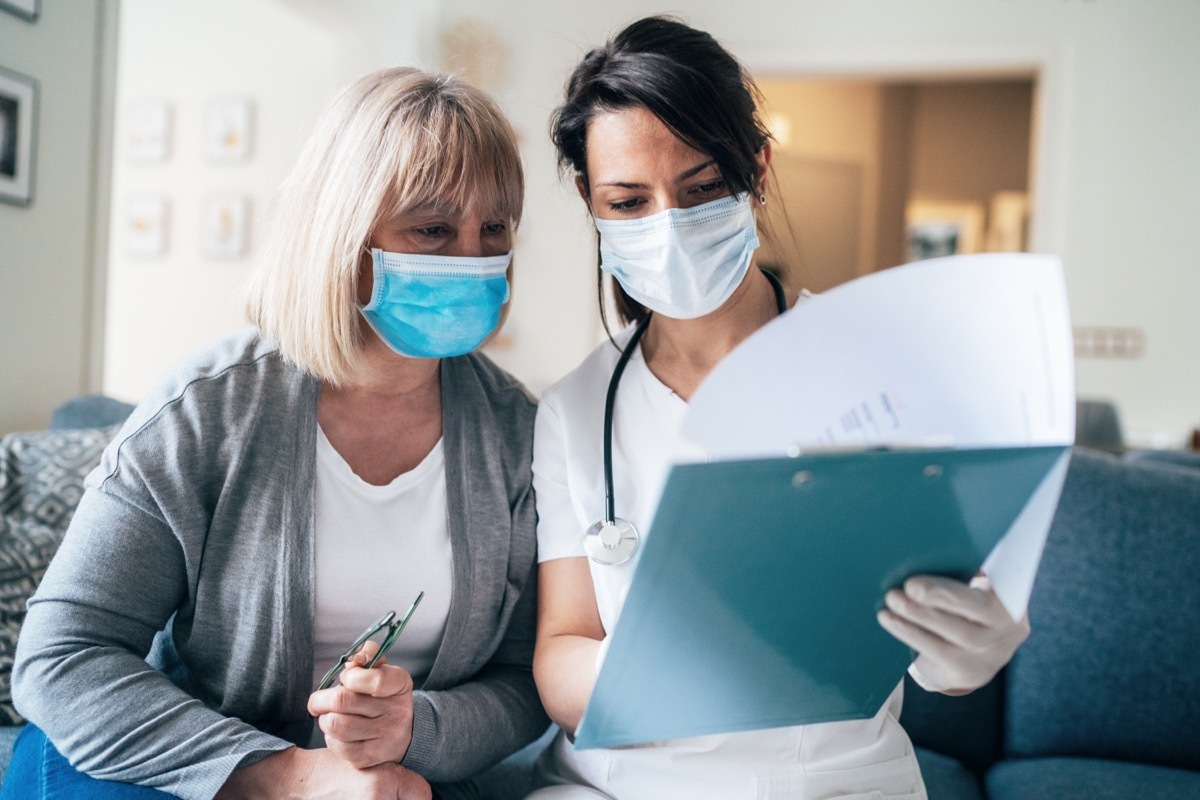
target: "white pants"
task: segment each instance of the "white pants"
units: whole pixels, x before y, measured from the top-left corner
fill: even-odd
[[[925,800],[926,794],[911,743],[897,722],[902,691],[899,686],[875,718],[676,740],[605,750],[577,751],[561,732],[537,761],[535,785],[544,787],[532,793],[527,800],[695,800],[708,797],[735,800]]]

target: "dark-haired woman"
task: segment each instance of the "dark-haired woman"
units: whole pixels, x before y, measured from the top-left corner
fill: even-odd
[[[606,512],[603,446],[606,393],[623,354],[627,355],[612,407],[612,469],[617,516],[646,533],[670,464],[683,460],[705,460],[705,453],[678,434],[689,397],[715,364],[740,342],[795,302],[778,281],[755,266],[756,215],[767,200],[770,141],[756,114],[756,89],[737,61],[710,36],[671,19],[651,18],[634,23],[584,58],[573,73],[552,130],[562,166],[570,171],[599,231],[601,270],[616,279],[617,311],[627,326],[542,397],[535,427],[534,476],[539,519],[540,603],[534,676],[546,710],[564,731],[543,757],[539,766],[548,786],[534,793],[535,799],[605,797],[628,800],[673,798],[924,798],[925,790],[911,744],[899,723],[900,685],[874,718],[677,740],[619,749],[575,751],[569,735],[579,723],[625,599],[636,558],[623,562],[583,532]],[[1028,623],[1011,619],[989,587],[918,575],[888,594],[880,624],[919,653],[911,673],[927,689],[962,694],[983,685],[1005,664],[1028,633]]]

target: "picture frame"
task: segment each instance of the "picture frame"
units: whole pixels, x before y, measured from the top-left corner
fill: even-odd
[[[1027,250],[1029,237],[1030,207],[1029,194],[1023,191],[1000,191],[993,194],[989,204],[989,217],[986,241],[986,250],[990,252],[1019,252]]]
[[[154,164],[166,162],[170,156],[173,117],[171,104],[163,100],[141,100],[130,105],[126,125],[126,153],[129,161],[135,164]]]
[[[0,0],[0,11],[5,11],[14,15],[30,21],[36,20],[40,13],[40,4],[41,0]]]
[[[33,201],[38,107],[38,82],[28,76],[0,67],[0,201],[20,205],[28,205]]]
[[[906,208],[906,235],[907,261],[911,262],[931,258],[951,255],[982,252],[985,211],[982,203],[970,201],[910,201]]]
[[[125,251],[131,258],[157,258],[166,254],[167,250],[170,209],[168,200],[161,196],[148,195],[131,197],[127,200],[123,219]]]
[[[247,97],[224,97],[211,99],[206,107],[205,122],[205,149],[208,160],[215,163],[225,163],[245,161],[251,157],[254,128],[254,102]]]
[[[202,216],[201,240],[204,256],[215,259],[239,259],[246,255],[248,247],[248,234],[250,210],[250,199],[244,195],[210,196],[203,205]]]

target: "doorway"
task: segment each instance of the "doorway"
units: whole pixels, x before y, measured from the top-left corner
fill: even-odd
[[[925,78],[918,80],[763,77],[757,81],[764,94],[763,117],[775,138],[772,166],[779,202],[768,207],[760,262],[786,270],[797,287],[820,292],[861,275],[922,258],[959,253],[1028,250],[1032,208],[1031,175],[1033,162],[1035,78],[1031,75],[997,77]]]

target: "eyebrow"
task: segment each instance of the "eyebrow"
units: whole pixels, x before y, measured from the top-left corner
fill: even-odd
[[[454,216],[463,214],[463,209],[456,207],[453,203],[439,202],[435,201],[421,204],[405,209],[398,214],[398,216],[404,216],[424,214],[432,214],[448,216]]]
[[[380,224],[394,224],[413,217],[419,218],[425,216],[444,217],[450,220],[460,220],[472,211],[470,209],[462,208],[450,203],[433,201],[408,208],[397,213],[388,215]],[[501,222],[507,224],[512,222],[514,215],[498,207],[486,212],[480,212],[484,223]]]
[[[710,159],[679,174],[675,179],[676,183],[681,183],[711,167],[716,167],[716,161]],[[609,181],[596,184],[597,187],[614,187],[630,189],[645,189],[650,188],[648,184],[632,182],[614,181]]]

